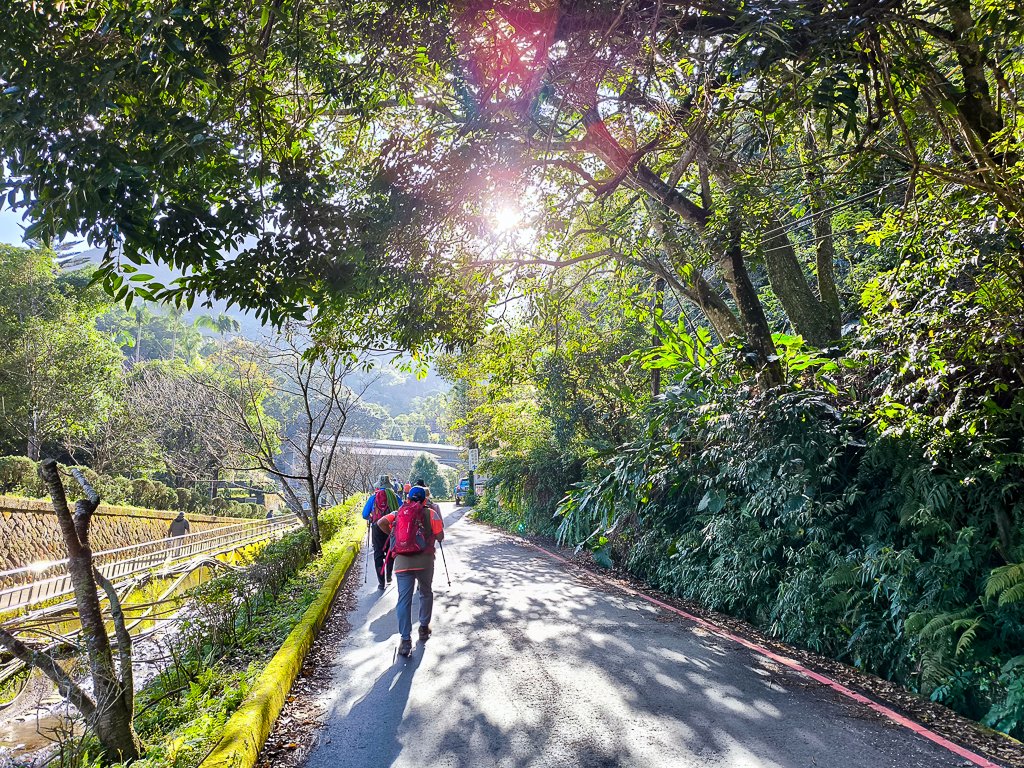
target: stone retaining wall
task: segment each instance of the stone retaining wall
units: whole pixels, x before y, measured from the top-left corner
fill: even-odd
[[[67,556],[56,516],[49,502],[45,500],[0,495],[0,571],[16,569],[39,561],[61,560]],[[170,522],[177,516],[177,512],[100,504],[90,526],[90,543],[94,552],[124,547],[166,537]],[[187,514],[193,533],[245,521],[245,518]]]

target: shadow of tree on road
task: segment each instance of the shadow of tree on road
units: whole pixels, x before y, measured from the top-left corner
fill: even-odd
[[[954,765],[950,754],[877,720],[865,710],[835,698],[818,684],[795,677],[771,662],[639,600],[567,571],[530,549],[474,526],[461,524],[445,543],[454,586],[435,585],[434,636],[426,648],[418,647],[407,667],[386,670],[346,713],[344,704],[358,694],[359,677],[380,665],[379,653],[394,651],[381,641],[394,636],[394,610],[365,622],[363,632],[381,645],[379,651],[364,647],[349,657],[351,676],[343,681],[331,731],[336,742],[316,756],[310,765],[342,768],[349,765],[532,768],[536,766],[767,766],[775,768]],[[428,650],[431,657],[410,703],[411,680]],[[389,722],[376,726],[385,711]]]

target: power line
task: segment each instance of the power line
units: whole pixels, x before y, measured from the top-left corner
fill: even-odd
[[[859,230],[855,227],[850,228],[818,237],[806,242],[800,244],[805,246],[812,245],[825,240],[853,233]],[[782,245],[760,251],[761,254],[769,253],[787,248],[796,247],[792,244]]]
[[[755,248],[759,247],[775,237],[789,232],[816,218],[850,206],[867,198],[874,196],[892,186],[907,182],[909,177],[889,182],[876,189],[839,202],[827,208],[809,213],[793,221],[767,231],[766,238],[754,245]]]

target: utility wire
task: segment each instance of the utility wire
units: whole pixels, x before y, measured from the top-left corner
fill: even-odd
[[[850,206],[865,199],[873,196],[895,185],[907,182],[909,177],[892,181],[878,188],[842,201],[822,210],[809,213],[793,221],[767,231],[765,239],[757,243],[754,247],[759,247],[778,235],[785,234],[810,222],[816,218]]]
[[[821,236],[805,242],[800,243],[799,245],[807,246],[812,245],[825,240],[853,233],[859,231],[855,226],[847,229]],[[797,244],[786,244],[788,245],[778,246],[760,251],[761,255],[788,248],[795,248]]]

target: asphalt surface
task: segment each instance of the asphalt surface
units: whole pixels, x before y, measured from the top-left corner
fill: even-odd
[[[307,762],[307,768],[376,768],[413,766],[417,768],[640,767],[736,766],[766,768],[965,766],[963,759],[821,686],[682,619],[589,578],[579,578],[535,550],[464,518],[449,505],[444,509],[447,528],[445,550],[453,586],[447,585],[440,555],[435,568],[433,638],[416,646],[409,661],[395,655],[398,642],[394,588],[378,593],[372,574],[349,618],[352,630],[334,655],[332,688],[325,692],[328,719]]]

